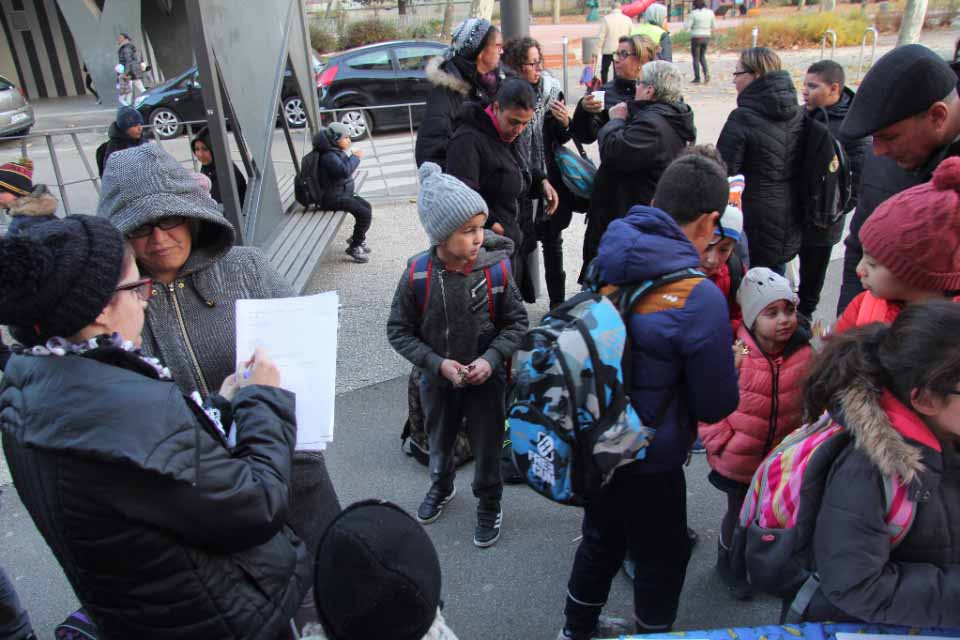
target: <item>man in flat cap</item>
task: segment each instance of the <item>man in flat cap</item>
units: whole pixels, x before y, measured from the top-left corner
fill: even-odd
[[[960,154],[960,97],[958,93],[958,76],[946,61],[925,46],[913,44],[899,47],[882,56],[865,76],[840,130],[840,136],[844,141],[873,135],[872,153],[865,153],[859,200],[845,245],[843,282],[838,307],[838,316],[853,297],[863,290],[855,271],[862,256],[862,249],[858,237],[860,227],[880,203],[902,190],[930,180],[934,169],[944,158]]]

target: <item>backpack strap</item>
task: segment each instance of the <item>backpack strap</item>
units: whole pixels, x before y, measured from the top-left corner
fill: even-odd
[[[508,279],[511,268],[510,259],[503,259],[497,264],[484,269],[487,290],[489,314],[492,322],[496,325],[497,315],[497,311],[500,307],[500,303],[506,292]]]
[[[890,537],[891,548],[896,548],[906,536],[912,526],[916,513],[916,503],[909,498],[908,487],[896,476],[885,475],[883,480],[885,515],[885,521]]]
[[[430,291],[433,263],[432,257],[429,251],[416,255],[411,264],[409,270],[409,280],[411,288],[413,289],[421,319],[425,313]]]

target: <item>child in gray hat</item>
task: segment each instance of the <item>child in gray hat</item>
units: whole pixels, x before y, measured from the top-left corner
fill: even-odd
[[[424,525],[438,520],[445,504],[456,495],[453,449],[461,421],[465,421],[471,448],[476,460],[473,493],[479,500],[474,542],[479,547],[489,547],[499,539],[502,516],[500,504],[502,489],[499,461],[505,422],[506,366],[529,323],[518,289],[510,275],[509,257],[513,251],[513,241],[483,229],[489,209],[481,196],[456,178],[442,173],[438,165],[428,162],[420,166],[419,216],[432,248],[411,258],[396,290],[387,327],[388,339],[395,350],[422,371],[419,389],[429,443],[431,486],[418,511],[416,519]]]

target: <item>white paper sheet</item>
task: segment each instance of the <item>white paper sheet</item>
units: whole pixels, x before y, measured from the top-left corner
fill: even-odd
[[[257,347],[263,348],[276,363],[281,373],[281,387],[296,393],[297,450],[322,450],[333,440],[339,297],[336,291],[303,297],[256,300],[236,300],[236,349],[238,372]]]

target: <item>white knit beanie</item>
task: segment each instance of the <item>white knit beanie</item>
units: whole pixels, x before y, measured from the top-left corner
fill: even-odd
[[[749,329],[753,328],[756,318],[767,305],[779,300],[787,300],[796,305],[800,302],[797,294],[793,291],[787,279],[764,267],[753,267],[745,274],[737,293],[737,300],[742,310],[744,324]]]
[[[488,215],[488,206],[479,194],[454,176],[443,173],[439,165],[426,161],[419,169],[420,187],[417,200],[418,214],[432,246],[441,244],[465,223],[478,214]]]

